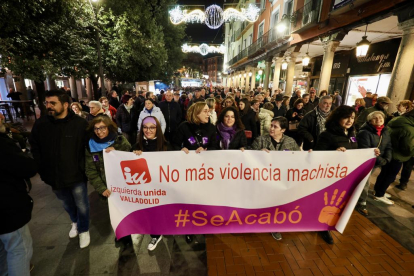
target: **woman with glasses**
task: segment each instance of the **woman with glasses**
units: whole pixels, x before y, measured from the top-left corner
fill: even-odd
[[[103,151],[108,152],[112,150],[127,151],[131,151],[131,145],[123,135],[118,135],[117,131],[117,127],[110,117],[106,116],[100,116],[95,118],[90,122],[87,130],[90,137],[85,154],[86,160],[86,174],[90,183],[95,189],[104,199],[109,197],[111,193],[108,189],[106,181],[103,158]]]
[[[125,137],[117,134],[117,127],[110,117],[105,115],[103,116],[98,116],[91,121],[87,130],[90,137],[85,153],[86,173],[90,183],[98,193],[102,201],[105,201],[111,194],[110,190],[107,187],[103,155],[103,151],[108,152],[114,150],[130,152],[131,146]],[[126,236],[119,241],[125,246],[132,243],[130,236]],[[117,242],[116,238],[114,242]]]
[[[215,126],[209,122],[209,106],[204,102],[197,102],[190,106],[187,112],[187,121],[181,123],[174,138],[172,140],[172,145],[174,149],[184,151],[187,155],[190,150],[198,154],[207,150],[219,150],[220,148],[217,142],[216,137],[217,135]],[[191,243],[193,239],[193,235],[186,235],[186,242]]]
[[[216,150],[220,149],[216,139],[216,127],[209,122],[209,118],[210,114],[208,105],[204,102],[198,102],[192,105],[191,105],[187,112],[187,121],[181,123],[177,130],[177,134],[172,140],[173,147],[177,150],[181,150],[188,154],[190,150],[195,150],[196,154],[206,150]]]
[[[261,150],[270,153],[270,151],[300,151],[299,147],[294,139],[284,134],[288,127],[288,122],[286,118],[281,116],[273,118],[270,125],[269,134],[263,135],[256,138],[252,145],[252,150]],[[281,233],[277,232],[273,232],[272,235],[274,239],[279,240],[283,239]]]
[[[157,118],[152,116],[149,116],[143,119],[138,136],[138,143],[133,146],[133,151],[136,155],[140,156],[144,152],[166,151],[171,149],[168,143],[165,139],[162,131],[160,123]],[[153,251],[157,247],[158,243],[162,240],[162,235],[151,235],[151,240],[147,247],[148,251]]]

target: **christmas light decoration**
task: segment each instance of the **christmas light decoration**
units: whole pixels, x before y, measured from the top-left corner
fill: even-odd
[[[212,5],[208,7],[205,12],[205,23],[208,27],[212,29],[216,29],[220,27],[224,22],[223,15],[223,11],[220,6],[214,5]]]
[[[204,12],[198,9],[187,13],[187,10],[182,10],[180,6],[175,7],[169,11],[170,19],[171,22],[176,25],[184,22],[187,23],[200,23],[204,22],[208,27],[212,29],[216,29],[220,27],[224,22],[233,21],[244,21],[253,22],[257,21],[259,16],[260,10],[255,4],[249,4],[247,8],[243,8],[239,11],[233,8],[228,8],[224,12],[222,8],[217,5],[212,5],[208,7]]]
[[[217,53],[224,54],[225,50],[225,46],[223,44],[214,46],[212,45],[208,45],[204,43],[200,45],[191,45],[193,46],[186,44],[182,45],[182,50],[185,54],[186,53],[190,52],[199,53],[204,56],[210,53]]]
[[[199,9],[191,11],[190,13],[187,13],[187,10],[181,10],[180,6],[176,6],[175,8],[170,11],[169,12],[170,16],[170,20],[173,24],[177,25],[184,22],[189,23],[201,23],[205,21],[205,13]]]

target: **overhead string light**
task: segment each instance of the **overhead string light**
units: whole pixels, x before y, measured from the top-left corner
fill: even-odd
[[[225,46],[222,44],[217,46],[215,45],[208,45],[204,43],[203,44],[197,45],[190,45],[186,44],[182,45],[182,51],[185,53],[193,52],[194,53],[198,53],[204,56],[210,53],[217,53],[224,54],[225,50]]]
[[[197,9],[187,13],[187,10],[182,10],[180,6],[175,7],[169,11],[170,19],[171,22],[176,25],[184,22],[187,23],[200,23],[204,22],[208,27],[212,29],[216,29],[220,27],[224,22],[233,21],[243,21],[254,22],[258,19],[260,10],[257,6],[253,4],[249,4],[246,9],[242,7],[240,11],[233,8],[229,8],[223,11],[223,9],[217,5],[211,5],[203,12]]]
[[[187,14],[187,10],[181,10],[181,6],[176,6],[176,7],[169,11],[170,19],[171,22],[176,25],[183,23],[183,22],[188,23],[203,23],[205,20],[205,13],[202,11],[198,9],[194,10]]]

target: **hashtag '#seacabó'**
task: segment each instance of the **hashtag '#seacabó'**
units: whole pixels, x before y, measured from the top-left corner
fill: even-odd
[[[175,220],[176,224],[176,227],[180,227],[180,224],[182,224],[182,227],[185,227],[186,223],[191,221],[188,218],[189,214],[187,209],[183,215],[181,208],[178,214],[174,214],[176,215],[174,216],[178,218]]]

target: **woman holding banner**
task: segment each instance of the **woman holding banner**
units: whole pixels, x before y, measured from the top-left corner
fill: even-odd
[[[140,155],[144,152],[164,151],[171,150],[168,143],[165,139],[162,131],[160,123],[157,118],[152,116],[148,116],[143,119],[138,136],[138,143],[133,146],[133,151],[136,155]],[[147,248],[149,251],[153,251],[157,246],[157,245],[162,239],[162,235],[151,235],[151,240]]]
[[[187,112],[187,121],[180,124],[178,128],[175,136],[172,140],[172,142],[174,149],[184,151],[187,155],[190,150],[198,154],[207,150],[216,150],[220,149],[216,139],[217,134],[216,132],[216,128],[213,124],[209,123],[209,107],[204,101],[202,102],[197,102],[191,105]],[[193,235],[186,235],[186,242],[191,243],[193,239]]]
[[[324,151],[335,150],[344,152],[350,149],[358,149],[358,144],[355,135],[354,123],[355,119],[355,109],[349,106],[339,106],[331,112],[327,119],[325,124],[326,130],[321,133],[318,139],[317,143],[314,148],[315,151]],[[330,244],[334,243],[331,233],[327,231],[320,232],[321,236],[326,243]],[[375,153],[378,157],[379,153],[379,150],[375,148]]]
[[[392,149],[391,138],[389,133],[387,129],[384,125],[386,117],[382,111],[375,111],[367,115],[367,121],[361,128],[357,135],[358,145],[359,148],[378,148],[381,154],[376,158],[376,162],[374,167],[373,172],[375,168],[380,168],[390,162],[392,158]],[[360,197],[358,201],[357,211],[366,216],[368,215],[368,210],[366,209],[366,205],[370,183],[369,182],[369,178]],[[387,204],[392,205],[394,202],[388,198],[387,193],[383,197],[376,197],[375,200],[383,202]]]
[[[247,139],[244,130],[244,126],[241,121],[239,113],[237,109],[231,106],[223,109],[217,121],[217,131],[219,138],[220,147],[225,150],[230,149],[239,149],[243,151],[247,144]]]
[[[274,151],[300,151],[299,147],[294,139],[284,134],[288,127],[288,121],[285,117],[279,116],[272,119],[269,131],[269,134],[261,136],[255,139],[252,145],[252,150],[262,150],[267,152]],[[273,232],[272,235],[274,239],[279,240],[283,239],[281,233],[277,232]]]
[[[103,155],[103,151],[108,152],[113,150],[124,151],[131,151],[131,145],[125,137],[117,134],[117,127],[110,117],[106,116],[97,116],[89,123],[88,131],[90,135],[90,139],[85,152],[85,159],[86,167],[85,171],[90,183],[99,194],[101,199],[106,201],[106,200],[111,194],[110,190],[107,187]],[[132,243],[130,236],[120,239],[125,246],[129,243]]]
[[[177,133],[172,142],[174,149],[183,151],[188,154],[190,150],[194,150],[197,153],[208,150],[216,150],[220,149],[216,139],[216,129],[214,125],[209,122],[209,107],[204,101],[202,102],[198,102],[191,105],[187,112],[187,121],[180,124],[177,130]]]

